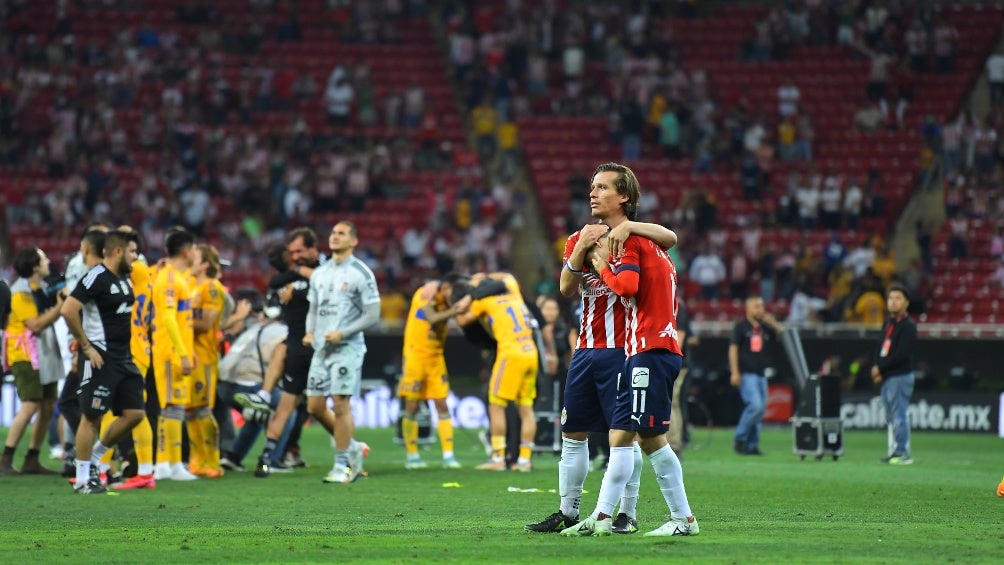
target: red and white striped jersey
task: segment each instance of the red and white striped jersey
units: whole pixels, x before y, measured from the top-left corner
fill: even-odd
[[[625,352],[628,357],[653,349],[663,349],[683,355],[678,339],[676,315],[678,307],[677,288],[677,276],[675,266],[665,251],[653,241],[632,235],[626,240],[624,252],[611,262],[611,269],[615,274],[625,270],[632,270],[639,273],[638,289],[634,296],[624,299],[626,306],[626,323]]]
[[[625,307],[622,301],[586,263],[582,266],[583,274],[580,284],[580,292],[582,303],[582,314],[580,318],[579,337],[575,349],[594,348],[598,349],[609,348],[622,348],[625,344]],[[569,238],[565,247],[563,260],[566,264],[580,235],[577,230]]]

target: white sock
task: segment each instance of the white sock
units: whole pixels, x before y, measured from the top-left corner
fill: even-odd
[[[91,462],[95,464],[99,462],[104,455],[110,448],[106,446],[99,440],[94,443],[92,453]]]
[[[632,473],[634,465],[634,456],[633,447],[611,447],[607,468],[601,484],[596,510],[593,514],[594,517],[601,513],[613,516],[615,506],[624,492],[624,488]]]
[[[625,486],[620,505],[619,512],[625,514],[630,518],[636,518],[636,510],[640,485],[643,463],[642,452],[639,445],[636,441],[633,446],[634,465],[632,473]]]
[[[139,475],[149,475],[153,473],[153,464],[149,463],[142,463],[138,464],[137,473]]]
[[[454,452],[452,451],[443,451],[442,455],[444,460],[447,460],[455,458]]]
[[[560,511],[566,516],[573,518],[578,517],[584,481],[589,470],[588,440],[576,440],[562,437],[561,455],[558,474],[560,502]]]
[[[86,484],[89,480],[90,476],[91,462],[90,460],[85,460],[75,459],[76,473],[76,481],[75,486],[80,486]]]
[[[677,456],[667,444],[649,456],[650,461],[655,472],[657,482],[668,506],[672,518],[686,518],[692,516],[683,481],[682,467]]]

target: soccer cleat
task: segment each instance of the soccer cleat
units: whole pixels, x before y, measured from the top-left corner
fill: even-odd
[[[137,475],[126,479],[122,482],[113,485],[113,490],[152,489],[156,487],[156,481],[153,474],[147,475]]]
[[[259,461],[255,468],[254,475],[257,478],[267,478],[270,474],[270,466],[262,461]]]
[[[495,460],[493,459],[481,464],[476,466],[474,470],[497,471],[503,471],[507,470],[507,468],[505,460]]]
[[[461,464],[455,457],[443,458],[443,465],[442,463],[444,469],[458,469],[463,468]]]
[[[885,464],[902,465],[908,465],[913,463],[912,458],[907,454],[895,453],[887,457],[880,459],[880,462]]]
[[[207,478],[219,478],[224,475],[224,471],[221,469],[204,466],[197,466],[193,467],[190,465],[189,472],[198,477]]]
[[[352,476],[352,472],[350,467],[347,466],[341,469],[337,468],[334,468],[328,472],[326,476],[322,478],[322,482],[332,484],[347,484],[353,482],[358,476],[354,478]]]
[[[199,477],[189,472],[182,463],[179,462],[172,465],[170,479],[177,481],[190,481],[197,480]]]
[[[627,514],[622,512],[617,515],[612,525],[612,532],[618,534],[631,534],[638,531],[638,523],[636,519],[627,516]]]
[[[655,530],[645,533],[643,537],[661,537],[684,536],[694,536],[699,534],[700,530],[697,522],[695,518],[692,516],[688,518],[672,518],[667,522]]]
[[[531,472],[533,469],[533,464],[529,460],[525,462],[518,462],[512,465],[511,470],[518,472]]]
[[[1001,483],[998,485],[997,490],[997,496],[1000,497],[1004,497],[1004,479],[1002,479]]]
[[[349,463],[347,468],[350,476],[349,482],[353,482],[361,476],[365,474],[363,466],[365,458],[369,455],[370,447],[366,442],[355,441],[349,448]]]
[[[73,487],[76,494],[101,494],[107,492],[107,488],[99,481],[97,481],[92,478],[88,480],[85,484]]]
[[[428,467],[427,463],[421,460],[421,458],[417,456],[413,457],[411,456],[407,456],[405,464],[405,469],[407,470],[424,469]]]
[[[242,472],[246,471],[246,467],[245,467],[239,462],[225,456],[220,459],[220,466],[224,469],[231,471]]]
[[[171,479],[172,472],[171,465],[165,462],[163,463],[157,463],[154,470],[154,478],[157,480],[164,480]]]
[[[612,518],[597,519],[591,516],[575,525],[565,529],[560,532],[562,536],[577,537],[593,536],[595,537],[610,536],[612,532]]]
[[[557,511],[540,522],[525,525],[524,530],[528,532],[547,533],[556,533],[572,527],[578,524],[578,519],[566,516],[561,511]]]
[[[233,401],[243,408],[247,408],[255,411],[264,412],[272,412],[270,405],[257,393],[251,393],[239,392],[234,394]]]
[[[50,459],[57,460],[61,460],[65,454],[64,449],[61,445],[55,445],[50,447],[49,455]]]

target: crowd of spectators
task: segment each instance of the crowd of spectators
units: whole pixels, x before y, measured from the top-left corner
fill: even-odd
[[[387,233],[362,233],[360,253],[388,285],[410,286],[433,269],[509,268],[507,243],[520,196],[509,184],[487,185],[480,175],[478,160],[439,134],[435,114],[420,83],[398,89],[376,84],[367,61],[333,58],[327,79],[287,64],[266,47],[273,42],[303,42],[305,25],[334,29],[342,42],[397,43],[405,9],[420,15],[424,2],[328,3],[325,22],[302,22],[294,2],[253,1],[246,12],[223,15],[213,2],[187,2],[167,19],[149,17],[134,25],[108,25],[115,31],[104,38],[74,34],[78,21],[98,14],[120,19],[141,7],[132,2],[58,2],[55,21],[39,21],[32,2],[8,2],[0,33],[0,167],[15,189],[24,193],[23,203],[6,208],[7,226],[42,228],[55,236],[78,238],[79,226],[95,220],[132,224],[142,231],[156,259],[165,229],[178,223],[213,241],[237,272],[266,272],[262,250],[293,226],[310,225],[324,234],[337,216],[379,212],[384,199],[425,199],[427,212],[409,218],[415,225],[384,225]],[[455,186],[439,186],[435,194],[415,193],[410,179],[432,172],[458,179]],[[328,120],[316,121],[313,108],[323,109]]]
[[[657,194],[648,191],[640,205],[640,219],[662,222],[685,234],[677,251],[679,263],[704,299],[740,299],[750,292],[761,292],[765,298],[800,302],[791,312],[796,320],[872,320],[876,309],[857,306],[860,298],[890,282],[895,264],[882,235],[866,236],[860,232],[863,218],[886,218],[886,193],[880,169],[860,175],[814,165],[815,123],[801,102],[797,78],[785,81],[777,88],[777,107],[757,108],[742,95],[729,105],[715,95],[715,77],[685,60],[674,42],[673,27],[686,24],[646,5],[586,2],[574,14],[550,4],[487,3],[470,12],[461,9],[445,14],[452,59],[483,155],[494,156],[513,121],[532,115],[569,115],[607,118],[610,143],[621,148],[620,158],[630,163],[641,157],[688,158],[696,174],[718,170],[734,171],[746,200],[757,203],[752,214],[726,221],[743,229],[743,243],[730,242],[717,217],[716,191],[698,188],[686,190],[677,207],[659,202]],[[805,45],[845,45],[847,58],[869,58],[867,88],[860,94],[867,108],[854,117],[855,128],[869,131],[906,128],[915,73],[952,72],[958,32],[935,12],[930,2],[795,0],[765,13],[738,57],[757,61],[784,60]],[[588,187],[588,171],[572,171],[567,184],[574,199],[562,224],[568,232],[589,220],[588,206],[582,196]],[[804,243],[793,249],[759,249],[748,241],[765,229],[803,232]],[[909,266],[898,278],[918,289],[928,271],[921,264]],[[925,173],[940,146],[928,143],[917,170]],[[833,234],[825,246],[808,234],[824,230]],[[852,235],[854,254],[844,251],[841,233]],[[842,264],[843,254],[856,258],[853,268]],[[932,138],[924,128],[921,136],[926,142]]]

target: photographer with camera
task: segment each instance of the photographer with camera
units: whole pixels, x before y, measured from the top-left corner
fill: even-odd
[[[276,351],[284,348],[289,328],[279,318],[281,307],[275,294],[271,292],[264,303],[260,295],[251,298],[252,314],[245,320],[246,328],[233,342],[229,351],[220,362],[217,392],[217,404],[227,407],[228,412],[232,407],[241,410],[245,421],[243,426],[235,436],[232,420],[228,417],[220,419],[221,465],[228,470],[245,471],[242,461],[268,422],[271,411],[252,408],[244,408],[234,399],[237,393],[253,394],[261,390],[268,374],[280,377],[282,368],[281,355],[275,356]],[[295,422],[291,417],[287,422],[279,442],[278,451],[282,452]],[[277,394],[273,399],[273,408],[279,399]],[[278,359],[279,363],[272,363],[271,359]]]
[[[65,294],[62,290],[53,295],[51,305],[44,302],[45,277],[50,275],[50,261],[44,252],[35,246],[17,251],[14,260],[14,269],[18,276],[11,288],[11,311],[4,339],[4,357],[15,377],[15,385],[22,404],[11,425],[0,462],[0,475],[33,474],[51,474],[55,472],[42,466],[39,460],[39,453],[55,404],[58,380],[62,377],[63,369],[53,325],[59,317]],[[37,414],[37,418],[31,432],[28,451],[20,472],[13,467],[13,457],[17,446],[32,419]]]

